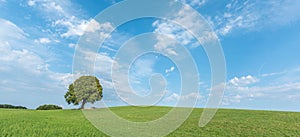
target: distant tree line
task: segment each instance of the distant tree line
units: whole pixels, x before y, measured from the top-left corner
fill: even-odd
[[[55,105],[49,104],[51,105],[44,104],[46,105],[42,105],[37,108],[37,110],[55,110],[62,109],[62,107]]]
[[[15,109],[28,109],[26,107],[22,106],[15,106],[7,104],[0,104],[0,108],[4,108]]]

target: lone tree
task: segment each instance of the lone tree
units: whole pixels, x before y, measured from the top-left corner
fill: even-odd
[[[81,106],[80,109],[84,109],[84,105],[88,102],[93,104],[94,102],[99,101],[101,100],[103,96],[102,93],[102,87],[100,84],[99,80],[94,76],[82,76],[76,80],[71,84],[70,83],[68,91],[64,96],[68,104],[70,104],[79,105],[81,102]]]

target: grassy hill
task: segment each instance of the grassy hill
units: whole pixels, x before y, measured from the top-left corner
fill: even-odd
[[[300,113],[292,112],[261,111],[241,110],[220,109],[210,123],[206,126],[202,128],[198,128],[198,122],[202,109],[195,109],[187,120],[175,131],[168,135],[171,136],[300,136]],[[41,136],[106,136],[99,131],[87,120],[85,118],[83,114],[80,110],[55,110],[47,111],[0,109],[0,136],[26,136],[30,137]],[[167,107],[150,107],[146,108],[136,107],[115,107],[110,109],[122,117],[132,121],[147,121],[156,119],[167,113],[171,109]]]

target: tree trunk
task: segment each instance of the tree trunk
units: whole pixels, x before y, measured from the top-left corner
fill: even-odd
[[[80,109],[84,109],[84,106],[86,102],[86,99],[83,99],[82,104],[80,108]]]

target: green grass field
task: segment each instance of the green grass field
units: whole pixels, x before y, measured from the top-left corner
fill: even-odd
[[[212,121],[206,126],[202,128],[198,127],[198,122],[202,109],[195,109],[190,116],[176,131],[172,132],[169,136],[300,136],[300,113],[292,112],[261,111],[241,110],[219,109]],[[88,121],[80,110],[63,110],[47,111],[0,109],[0,137],[11,136],[27,137],[44,136],[102,136],[106,135],[99,131]],[[156,119],[167,113],[171,109],[167,107],[150,107],[146,108],[136,107],[115,107],[110,109],[123,118],[133,121],[147,121]]]

